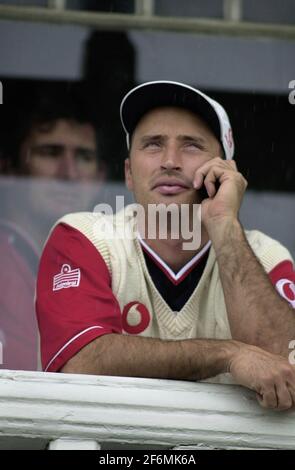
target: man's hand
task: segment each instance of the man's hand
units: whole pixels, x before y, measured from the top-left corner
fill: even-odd
[[[254,346],[245,345],[239,343],[240,347],[229,363],[229,370],[236,382],[257,392],[257,399],[262,407],[280,410],[285,410],[295,406],[295,368],[290,365],[286,359],[281,356],[275,355]]]
[[[197,191],[204,185],[207,191],[209,198],[203,200],[202,205],[202,220],[208,230],[211,222],[215,225],[223,220],[233,220],[238,219],[238,214],[244,193],[247,186],[247,181],[237,169],[236,164],[233,160],[224,160],[218,157],[207,162],[196,171],[194,178],[194,186]],[[219,185],[218,190],[216,190],[216,185]]]

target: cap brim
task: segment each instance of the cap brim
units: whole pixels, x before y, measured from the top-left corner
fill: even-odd
[[[122,123],[127,134],[131,136],[140,120],[146,113],[155,108],[169,106],[184,108],[200,116],[207,124],[219,141],[220,139],[220,125],[218,116],[213,107],[206,98],[196,90],[188,86],[173,82],[151,82],[137,87],[127,94],[121,105],[121,117]]]

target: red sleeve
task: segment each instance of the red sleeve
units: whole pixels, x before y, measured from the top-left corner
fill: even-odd
[[[37,284],[36,307],[41,339],[41,356],[43,369],[47,371],[56,372],[73,356],[86,345],[97,337],[105,334],[122,332],[120,308],[118,302],[111,289],[111,278],[107,267],[101,255],[90,241],[79,231],[65,224],[60,224],[53,231],[44,249],[40,262]]]
[[[295,308],[295,273],[293,265],[290,260],[283,261],[273,268],[269,275],[271,281],[281,296],[284,298]]]

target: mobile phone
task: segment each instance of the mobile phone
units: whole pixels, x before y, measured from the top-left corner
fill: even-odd
[[[207,190],[205,186],[206,185],[201,185],[203,186],[199,189],[199,193],[201,197],[201,200],[203,200],[207,198],[209,198],[209,196],[207,192]],[[220,185],[219,181],[216,181],[215,184],[216,191],[215,196],[216,194],[217,193],[220,186]]]
[[[202,185],[202,186],[198,191],[201,198],[201,201],[203,201],[203,200],[208,198],[209,197],[205,185]]]

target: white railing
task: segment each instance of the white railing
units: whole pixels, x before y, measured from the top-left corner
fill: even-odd
[[[242,21],[238,20],[240,14],[240,10],[236,8],[225,8],[225,19],[191,18],[193,17],[172,17],[158,16],[151,14],[152,10],[148,9],[139,10],[140,3],[135,14],[119,13],[105,13],[89,11],[78,11],[61,8],[62,4],[58,8],[17,6],[13,5],[0,5],[0,20],[6,20],[38,22],[61,24],[69,24],[95,28],[99,30],[135,30],[168,31],[213,35],[237,36],[242,37],[270,37],[279,39],[294,40],[295,36],[295,26],[291,24],[279,24],[263,23]]]
[[[47,448],[114,449],[123,448],[140,449],[207,448],[293,449],[295,440],[295,411],[277,412],[263,409],[257,403],[254,393],[239,386],[219,385],[178,381],[96,376],[56,374],[36,372],[0,371],[0,449],[43,449]]]

